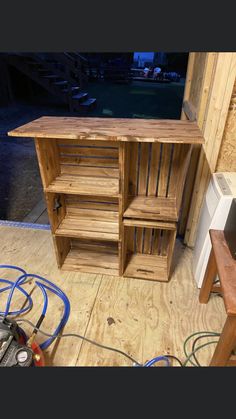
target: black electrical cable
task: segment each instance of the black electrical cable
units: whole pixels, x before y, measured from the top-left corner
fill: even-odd
[[[214,284],[219,283],[221,281],[219,279],[215,279],[213,283]]]
[[[197,365],[197,366],[201,367],[201,365],[197,358],[196,354],[195,353],[195,348],[197,341],[203,338],[212,337],[212,334],[206,334],[204,335],[198,336],[193,342],[192,347],[192,351],[193,355],[192,355]],[[220,337],[220,334],[219,335]]]
[[[165,354],[167,355],[163,355],[163,356],[171,359],[175,359],[179,364],[182,368],[183,366],[183,365],[179,358],[176,357],[176,356]]]

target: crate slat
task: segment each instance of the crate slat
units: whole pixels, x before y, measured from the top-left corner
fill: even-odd
[[[148,187],[148,196],[156,196],[158,180],[158,172],[160,157],[160,148],[161,148],[160,144],[156,143],[152,145],[151,159],[150,166],[149,178]]]

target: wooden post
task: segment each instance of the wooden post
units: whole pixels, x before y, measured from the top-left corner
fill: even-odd
[[[217,273],[217,270],[215,258],[213,249],[212,248],[208,263],[203,282],[200,292],[199,297],[199,302],[202,303],[206,304],[208,302],[210,294],[212,289],[213,283]]]
[[[219,172],[229,171],[232,172],[236,172],[236,141],[235,143],[236,135],[236,79],[235,81],[234,88],[231,100],[228,114],[223,137],[219,154],[217,164],[216,171]]]
[[[191,87],[193,72],[195,56],[195,53],[189,53],[188,66],[187,70],[185,86],[183,102],[188,100],[189,98],[190,91]],[[181,120],[187,120],[187,118],[185,114],[184,109],[182,109],[181,118]]]
[[[228,316],[223,329],[218,343],[210,363],[210,366],[226,366],[231,354],[233,349],[234,349],[236,342],[236,316]]]

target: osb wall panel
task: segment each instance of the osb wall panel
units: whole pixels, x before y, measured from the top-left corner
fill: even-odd
[[[232,96],[228,113],[227,120],[222,141],[222,143],[217,163],[216,171],[220,172],[229,171],[236,171],[236,79],[235,81],[234,88]]]

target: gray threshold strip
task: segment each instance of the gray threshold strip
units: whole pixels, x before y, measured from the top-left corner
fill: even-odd
[[[29,229],[44,230],[50,230],[50,225],[46,224],[27,223],[23,222],[10,221],[4,220],[0,220],[0,227],[1,225],[5,226],[21,228]]]
[[[37,223],[37,221],[44,212],[45,210],[46,212],[46,205],[44,199],[40,200],[35,206],[26,216],[23,220],[23,222],[28,223]]]

